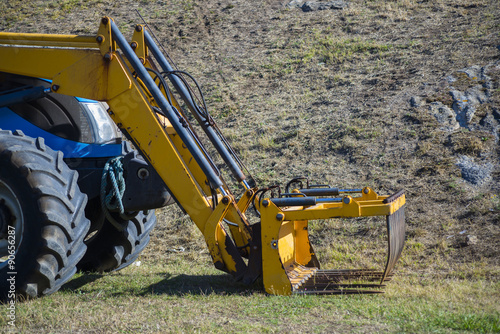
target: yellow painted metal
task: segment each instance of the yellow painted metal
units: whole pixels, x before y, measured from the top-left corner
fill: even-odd
[[[164,130],[141,91],[138,85],[133,83],[132,88],[126,92],[107,102],[113,111],[112,117],[116,123],[130,135],[145,157],[155,168],[175,197],[203,232],[208,217],[213,213],[210,204],[191,174],[190,169],[185,163],[172,143],[168,135]],[[119,61],[120,57],[113,58],[112,62]]]
[[[95,38],[97,42],[98,38],[100,40],[99,47],[100,51],[103,56],[107,54],[111,57],[116,50],[116,44],[113,40],[112,36],[111,27],[109,20],[112,20],[108,17],[104,17],[101,21],[96,37]]]
[[[96,36],[63,35],[49,34],[36,34],[14,33],[2,32],[0,38],[0,44],[13,45],[21,45],[51,47],[81,48],[93,48],[97,47]]]
[[[341,203],[331,202],[308,207],[291,207],[279,208],[273,204],[270,199],[265,199],[260,203],[266,203],[267,206],[261,204],[260,210],[261,214],[261,225],[263,276],[265,290],[269,293],[287,295],[292,293],[294,282],[298,282],[308,275],[313,274],[305,267],[311,267],[313,271],[319,268],[319,263],[309,240],[307,228],[308,220],[347,217],[378,216],[389,216],[405,205],[405,196],[403,195],[389,203],[384,203],[385,196],[378,196],[372,189],[362,190],[362,196],[357,198],[346,196]]]
[[[235,200],[231,200],[231,196],[226,196],[220,200],[219,203],[206,223],[203,231],[202,231],[214,264],[217,268],[239,276],[243,274],[238,266],[243,264],[241,258],[233,257],[226,247],[226,243],[229,242],[227,234],[221,223],[227,212],[235,207]]]
[[[42,48],[16,47],[0,45],[0,71],[16,74],[44,78],[51,78],[56,74],[60,72],[84,58],[95,53],[93,50],[77,49],[60,49]],[[0,41],[3,41],[3,33],[0,33]]]
[[[167,131],[172,142],[184,162],[187,166],[196,181],[198,185],[202,189],[205,194],[210,194],[211,191],[209,185],[208,179],[198,164],[175,131],[168,120],[164,117],[160,115],[157,115],[161,123]],[[144,32],[142,29],[140,33],[135,30],[134,37],[136,33],[143,37],[136,37],[136,41],[138,44],[137,48],[139,51],[138,58],[142,55],[147,55],[147,49],[144,40]],[[141,80],[137,79],[138,83],[142,89],[150,104],[158,107],[153,98]],[[182,113],[182,109],[180,106],[173,93],[169,89],[170,93],[170,101],[172,102],[172,106]],[[144,66],[159,72],[154,63],[149,57],[145,58]],[[161,92],[166,97],[167,95],[162,86]],[[150,76],[155,80],[153,72],[149,72]],[[211,204],[212,203],[210,195],[208,198]],[[140,49],[145,49],[146,51],[142,52]]]
[[[190,152],[186,147],[180,137],[175,133],[170,135],[172,142],[181,156],[186,165],[189,169],[194,178],[205,194],[211,194],[211,192],[208,180],[206,176]],[[176,110],[181,110],[181,109],[174,97],[172,100],[174,107],[179,108]]]
[[[131,79],[125,74],[123,66],[115,71],[112,66],[121,66],[121,63],[105,61],[99,52],[85,49],[39,48],[30,48],[26,47],[14,48],[0,45],[0,71],[29,76],[44,78],[53,80],[53,86],[59,87],[57,92],[62,94],[80,96],[102,101],[110,99],[131,87]],[[77,85],[75,89],[69,90],[68,88]],[[111,70],[113,75],[108,74]]]
[[[219,232],[215,230],[220,229],[220,223],[225,214],[229,208],[230,198],[226,196],[227,202],[225,205],[221,200],[215,209],[206,222],[202,231],[210,253],[215,264],[219,263],[224,264],[225,262],[222,254],[222,250],[218,242],[224,240],[216,240]],[[235,267],[234,263],[226,264],[227,270],[235,271]]]
[[[61,94],[78,96],[83,97],[91,96],[92,99],[99,100],[110,100],[131,88],[133,82],[127,74],[122,62],[104,60],[100,54],[94,53],[71,65],[52,77],[52,85],[60,88],[56,91]],[[78,83],[76,90],[74,87],[74,82]]]
[[[249,189],[245,191],[245,192],[238,202],[237,206],[240,211],[242,212],[246,212],[246,211],[252,202],[254,193],[255,195],[256,188],[254,189]]]
[[[233,237],[235,243],[237,247],[243,247],[248,244],[251,239],[248,229],[247,220],[244,214],[248,208],[252,200],[255,189],[248,189],[242,196],[235,207],[232,208],[228,213],[226,217],[227,220],[233,223],[238,224],[238,226],[230,225],[229,224],[229,228]],[[245,251],[248,253],[248,249]]]
[[[229,237],[227,233],[220,223],[216,225],[215,236],[217,242],[216,244],[218,248],[222,258],[222,262],[223,268],[221,265],[220,267],[214,262],[217,269],[226,271],[237,276],[241,276],[243,273],[238,270],[236,261],[239,257],[233,257],[228,251],[226,247],[226,242],[228,241]],[[241,257],[239,262],[242,262]]]
[[[308,221],[283,221],[279,230],[278,239],[278,250],[281,266],[286,273],[294,270],[299,265],[306,267],[311,266],[319,270],[319,264],[313,251],[310,243],[307,229]],[[290,279],[289,275],[286,276]]]
[[[134,31],[131,44],[136,54],[143,64],[145,64],[146,60],[148,57],[148,50],[145,43],[144,30],[144,25],[137,25],[135,30]]]
[[[284,265],[280,257],[279,244],[280,231],[283,221],[278,218],[278,214],[282,213],[281,210],[271,203],[268,207],[261,206],[261,231],[262,253],[262,259],[263,281],[266,292],[270,294],[289,295],[292,293],[292,287],[289,279],[286,273]],[[283,243],[282,247],[290,246]]]
[[[287,268],[295,264],[299,264],[304,266],[308,266],[312,263],[317,264],[317,261],[309,240],[307,228],[308,221],[283,221],[279,231],[278,242],[278,249],[281,262],[285,268]]]
[[[296,244],[296,239],[294,221],[283,221],[279,231],[278,240],[278,250],[280,255],[280,259],[282,263],[285,268],[290,266],[295,262]]]
[[[174,196],[182,203],[184,209],[189,212],[193,219],[203,225],[212,210],[205,196],[193,180],[190,170],[184,163],[151,109],[141,90],[127,71],[125,64],[117,54],[109,61],[103,59],[100,50],[24,48],[0,47],[0,56],[3,61],[0,64],[0,71],[24,75],[53,79],[53,84],[59,86],[58,92],[65,94],[103,101],[107,101],[113,112],[112,119],[133,136],[134,141],[166,182],[167,186],[174,192]],[[173,179],[170,175],[177,175]]]
[[[200,167],[187,148],[185,147],[183,142],[177,134],[173,132],[170,137],[173,144],[176,148],[187,167],[190,171],[196,181],[205,194],[210,194],[210,189],[208,180]]]
[[[344,202],[338,203],[326,203],[302,209],[297,209],[293,207],[287,208],[283,210],[287,220],[302,220],[325,219],[336,217],[351,217],[374,216],[386,216],[395,212],[405,204],[405,196],[403,195],[390,204],[383,203],[383,200],[388,196],[379,196],[377,200],[364,199],[364,197],[354,198],[350,196],[344,197],[349,201],[348,205]]]
[[[308,221],[306,220],[304,221],[292,221],[294,226],[295,240],[295,262],[301,265],[308,267],[313,266],[319,269],[320,265],[309,239],[308,226]]]

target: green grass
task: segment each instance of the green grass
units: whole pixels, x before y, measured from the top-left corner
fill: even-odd
[[[325,34],[316,32],[309,38],[303,41],[299,48],[299,54],[302,61],[306,63],[314,59],[327,64],[341,63],[346,61],[350,61],[356,57],[360,57],[387,52],[393,48],[392,45],[380,43],[372,40],[363,40],[359,38],[340,38],[332,34]]]
[[[139,266],[133,265],[118,273],[107,274],[77,275],[56,294],[43,298],[17,304],[17,329],[22,332],[118,332],[125,333],[148,332],[233,332],[256,333],[307,332],[318,333],[335,331],[342,332],[434,332],[438,333],[461,332],[493,333],[500,331],[500,309],[497,302],[500,295],[500,284],[482,279],[474,280],[442,279],[424,279],[416,275],[399,275],[388,287],[385,295],[333,296],[269,296],[263,293],[259,284],[249,287],[237,283],[228,275],[222,274],[209,266],[208,256],[197,257],[193,264],[185,253],[168,258],[169,264],[150,263]],[[0,328],[6,329],[5,311],[0,318]]]

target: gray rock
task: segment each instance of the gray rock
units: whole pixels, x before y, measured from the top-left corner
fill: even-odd
[[[410,105],[411,107],[416,108],[420,107],[424,105],[424,103],[421,97],[417,96],[414,96],[410,98]]]
[[[302,5],[302,11],[306,12],[315,11],[319,9],[319,6],[320,4],[316,2],[312,2],[308,1]]]
[[[462,92],[456,90],[449,92],[454,101],[452,107],[457,116],[456,118],[461,127],[467,128],[469,123],[473,116],[476,110],[475,107]]]
[[[477,65],[475,65],[468,68],[465,68],[457,71],[457,72],[464,73],[471,79],[476,80],[485,80],[489,79],[485,74],[485,68]]]
[[[468,235],[466,238],[466,241],[468,246],[477,244],[478,242],[478,240],[477,236],[472,235]]]
[[[488,99],[482,86],[476,85],[463,93],[459,91],[455,90],[451,91],[450,93],[454,101],[453,106],[452,104],[453,109],[457,115],[457,120],[461,126],[468,129],[472,119],[476,111],[476,107],[481,104],[486,103]]]
[[[339,0],[335,1],[333,1],[324,3],[311,1],[308,1],[303,4],[301,8],[304,12],[316,11],[317,10],[338,9],[342,9],[346,7],[347,7],[347,2]]]
[[[486,131],[492,134],[497,142],[500,141],[500,114],[495,106],[491,106],[492,113],[488,112],[478,120],[476,116],[477,110],[481,110],[480,106],[492,102],[491,97],[494,87],[494,81],[487,74],[500,69],[500,60],[485,66],[473,66],[456,71],[465,74],[469,80],[459,80],[463,75],[447,75],[441,83],[441,87],[434,90],[437,92],[445,87],[449,87],[449,93],[452,99],[451,109],[439,102],[435,102],[428,104],[423,101],[417,96],[410,98],[410,106],[415,108],[427,106],[429,110],[436,118],[441,125],[443,130],[452,131],[462,127],[471,131]]]
[[[498,141],[500,140],[500,124],[498,120],[494,117],[495,110],[493,114],[487,114],[480,122],[478,127],[477,128],[473,128],[473,130],[482,130],[492,134],[497,142]]]
[[[471,87],[472,88],[466,90],[465,94],[469,102],[475,104],[481,104],[486,103],[488,102],[488,98],[486,93],[486,89],[479,85],[475,85],[477,86]]]
[[[293,0],[284,6],[287,8],[301,8],[304,2],[303,0]]]
[[[444,79],[450,84],[456,81],[457,79],[451,75],[448,76]]]
[[[457,166],[460,168],[463,179],[472,184],[477,185],[481,185],[490,181],[491,177],[491,173],[493,169],[493,165],[491,163],[487,163],[482,165],[475,163],[473,158],[466,156],[460,156],[457,162]]]
[[[348,6],[347,2],[346,1],[342,1],[338,0],[340,1],[332,1],[327,3],[322,6],[320,6],[320,10],[323,9],[342,9]],[[322,7],[324,8],[321,8]]]
[[[441,129],[447,131],[453,131],[457,130],[460,126],[456,119],[456,114],[447,106],[440,102],[431,102],[428,108],[431,113],[442,126]]]

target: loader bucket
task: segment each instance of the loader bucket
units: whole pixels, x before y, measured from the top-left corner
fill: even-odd
[[[268,293],[284,295],[295,294],[337,294],[382,293],[386,282],[391,279],[393,270],[404,246],[405,232],[405,197],[402,191],[398,192],[391,196],[379,196],[369,188],[363,188],[360,197],[346,196],[342,198],[323,199],[317,198],[313,200],[309,196],[274,199],[264,199],[261,204],[265,207],[261,212],[261,225],[263,278],[265,288]],[[338,269],[332,270],[320,269],[320,265],[309,240],[308,227],[308,220],[342,217],[381,216],[386,215],[387,237],[387,260],[384,268],[376,269]]]

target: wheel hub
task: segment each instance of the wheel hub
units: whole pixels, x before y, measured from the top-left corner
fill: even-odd
[[[14,221],[14,219],[10,210],[5,204],[5,200],[2,198],[0,198],[0,239],[3,239],[7,237],[8,230],[8,226]]]

